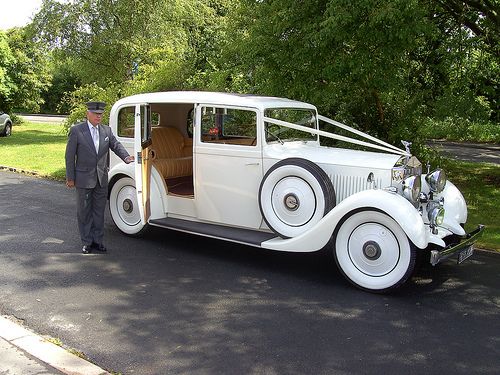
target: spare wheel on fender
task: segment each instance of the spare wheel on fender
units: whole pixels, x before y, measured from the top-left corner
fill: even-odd
[[[330,179],[323,169],[316,164],[308,160],[300,158],[288,158],[278,162],[269,169],[262,180],[259,191],[259,204],[262,215],[269,228],[284,238],[289,238],[297,236],[305,232],[317,223],[335,206],[336,200],[335,190]]]

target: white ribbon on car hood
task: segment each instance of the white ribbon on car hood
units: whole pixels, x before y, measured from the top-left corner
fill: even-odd
[[[340,128],[348,131],[377,143],[377,144],[366,142],[320,130],[315,128],[311,128],[268,117],[264,117],[264,121],[277,125],[286,127],[325,137],[372,148],[399,155],[410,156],[412,155],[405,151],[360,131],[336,121],[330,119],[326,117],[319,115],[319,120],[329,123]]]

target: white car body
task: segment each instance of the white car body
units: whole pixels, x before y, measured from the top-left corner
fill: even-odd
[[[288,99],[210,92],[164,92],[137,95],[121,99],[112,106],[109,122],[115,135],[136,159],[136,163],[128,165],[112,155],[110,173],[110,208],[114,222],[126,234],[135,235],[141,233],[148,224],[279,251],[310,252],[330,246],[341,270],[349,281],[361,288],[377,292],[390,290],[401,285],[411,276],[417,251],[432,250],[431,262],[435,264],[453,254],[460,253],[463,259],[472,253],[472,244],[480,233],[480,228],[463,244],[449,247],[447,239],[466,237],[463,227],[467,219],[467,207],[462,195],[452,183],[441,180],[445,176],[421,174],[421,164],[406,150],[402,150],[342,124],[318,115],[314,105]],[[325,146],[319,143],[328,138],[372,149],[372,152]],[[354,134],[353,138],[319,130],[319,120],[333,125],[336,129]],[[303,140],[281,139],[279,134],[304,136]],[[442,176],[437,190],[426,180]],[[173,133],[182,145],[177,144],[163,135]],[[287,121],[277,117],[300,118],[296,121]],[[176,156],[160,157],[162,152]],[[190,188],[176,192],[180,186]]]

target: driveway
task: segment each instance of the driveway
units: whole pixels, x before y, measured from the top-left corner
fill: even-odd
[[[458,160],[474,162],[480,162],[500,164],[500,145],[496,144],[459,142],[439,141],[428,141],[428,145],[444,154],[452,157]]]
[[[26,121],[37,123],[48,123],[59,124],[66,120],[68,116],[62,115],[57,115],[35,114],[19,114],[19,116],[23,118]]]
[[[107,214],[106,235],[109,254],[82,256],[76,227],[74,194],[61,183],[8,172],[0,172],[0,313],[15,316],[36,332],[59,338],[63,343],[84,353],[101,367],[125,374],[403,374],[500,374],[500,296],[499,281],[500,255],[480,251],[459,267],[451,261],[436,267],[424,266],[405,288],[391,295],[368,294],[351,287],[340,275],[329,258],[320,254],[288,254],[261,250],[173,232],[156,230],[141,238],[127,237],[118,232]]]

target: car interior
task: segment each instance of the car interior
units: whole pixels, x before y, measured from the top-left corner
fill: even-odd
[[[161,175],[165,181],[169,195],[174,195],[189,198],[194,198],[193,171],[193,129],[194,103],[150,103],[152,125],[151,142],[153,165]],[[230,108],[208,107],[202,107],[201,132],[201,142],[255,147],[257,142],[256,120],[257,116],[255,111]],[[118,115],[118,137],[134,138],[134,106],[122,108]]]

